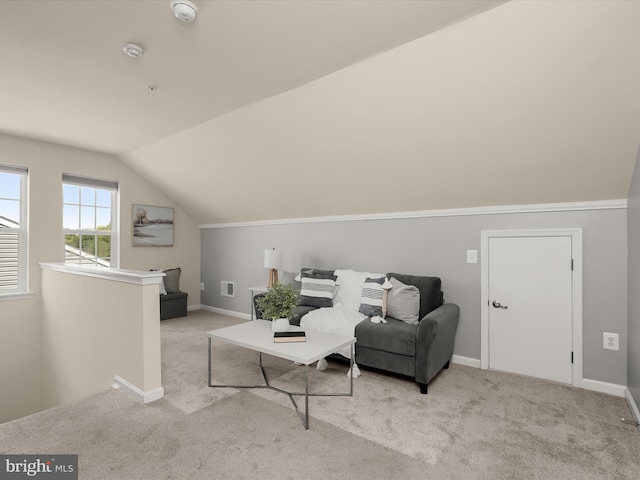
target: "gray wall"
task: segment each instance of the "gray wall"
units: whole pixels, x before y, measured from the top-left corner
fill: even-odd
[[[625,386],[627,378],[626,344],[627,322],[627,251],[626,210],[618,209],[564,212],[504,214],[293,224],[201,229],[201,270],[205,288],[202,297],[203,305],[249,314],[250,304],[249,287],[267,283],[268,273],[263,267],[263,250],[275,246],[283,251],[283,269],[295,272],[304,266],[323,268],[350,268],[358,270],[418,274],[441,277],[446,301],[460,304],[461,318],[456,340],[455,355],[480,359],[480,264],[466,264],[466,249],[476,249],[480,255],[481,230],[548,228],[583,228],[583,374],[586,378]],[[618,352],[602,349],[602,335],[604,331],[620,333],[621,348]],[[234,298],[220,297],[221,280],[235,281],[236,293]]]
[[[629,271],[628,278],[628,335],[627,384],[636,405],[640,406],[640,297],[638,293],[640,289],[640,165],[640,152],[639,152],[631,184],[628,201],[628,267]]]

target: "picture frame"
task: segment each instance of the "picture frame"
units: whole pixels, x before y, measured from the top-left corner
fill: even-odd
[[[162,207],[139,204],[132,204],[132,246],[149,247],[160,247],[173,246],[174,242],[174,209],[169,207]]]

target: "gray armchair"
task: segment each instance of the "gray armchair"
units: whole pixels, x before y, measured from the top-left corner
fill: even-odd
[[[365,320],[356,326],[356,360],[357,364],[392,372],[414,378],[423,394],[427,394],[427,384],[444,368],[448,368],[453,352],[455,337],[459,320],[459,307],[454,304],[444,304],[440,278],[388,273],[388,277],[394,277],[403,283],[416,286],[420,292],[420,309],[418,325],[409,324],[387,316],[387,323],[375,323]]]

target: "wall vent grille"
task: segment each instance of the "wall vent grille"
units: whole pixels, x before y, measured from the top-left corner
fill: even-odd
[[[221,296],[230,297],[234,297],[234,282],[226,281],[221,281]]]

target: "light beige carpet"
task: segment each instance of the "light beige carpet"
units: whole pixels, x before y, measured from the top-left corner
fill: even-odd
[[[241,390],[207,388],[207,331],[240,322],[236,319],[205,312],[190,312],[187,318],[162,321],[163,383],[167,396],[149,405],[139,405],[118,391],[112,390],[0,426],[0,451],[4,453],[78,453],[81,479],[197,479],[201,478],[312,479],[640,479],[640,435],[636,428],[619,421],[630,413],[623,399],[534,379],[453,365],[431,382],[428,395],[422,395],[413,381],[363,369],[362,376],[354,381],[354,397],[311,397],[310,402],[310,430],[305,431],[286,396],[265,389]],[[219,383],[260,383],[257,354],[241,348],[213,342],[213,380]],[[273,357],[265,357],[265,367],[273,385],[300,391],[304,384],[304,368]],[[347,364],[331,360],[327,371],[309,370],[311,391],[343,391],[348,389]]]

